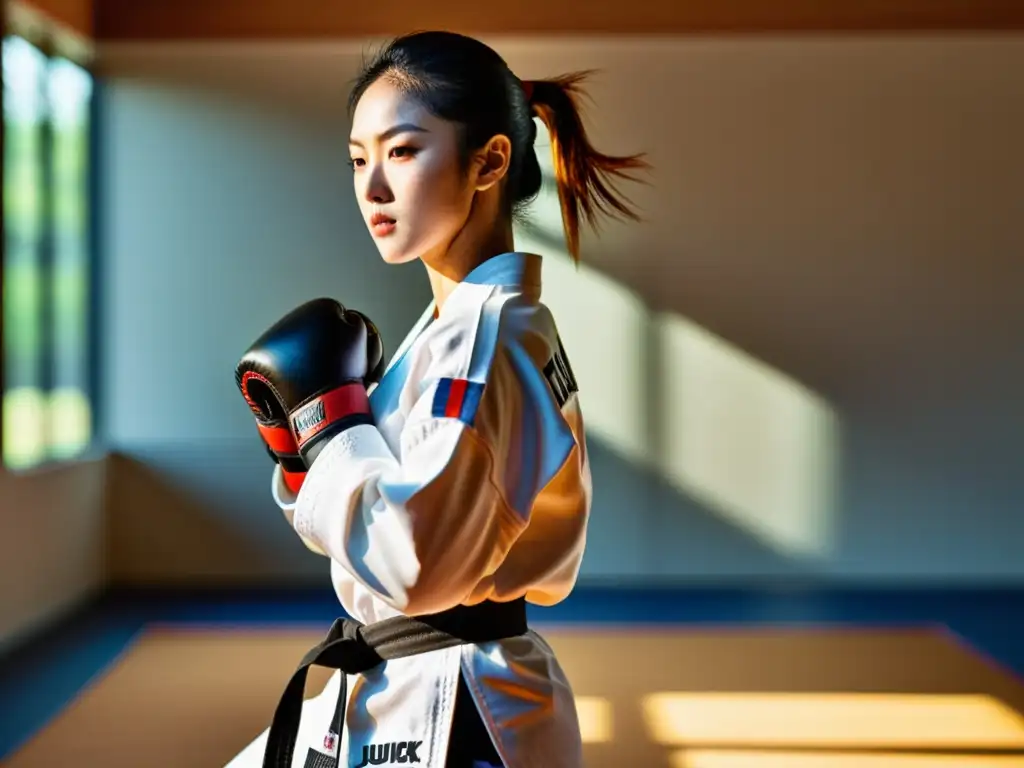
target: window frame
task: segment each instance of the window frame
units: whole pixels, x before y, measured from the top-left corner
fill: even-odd
[[[101,342],[101,266],[98,205],[100,189],[98,172],[100,100],[100,81],[94,64],[95,56],[93,42],[32,8],[5,0],[0,0],[3,4],[3,38],[19,37],[38,49],[47,60],[63,59],[83,69],[91,78],[91,94],[87,110],[88,114],[85,233],[87,290],[84,299],[86,307],[84,337],[87,361],[83,386],[90,410],[88,442],[71,456],[55,455],[51,438],[47,436],[45,455],[26,467],[8,466],[3,460],[3,408],[0,408],[0,473],[23,475],[90,461],[106,453],[101,400],[102,375]],[[54,228],[51,223],[43,235],[45,244],[39,257],[45,275],[40,307],[45,358],[43,365],[41,387],[45,393],[52,392],[55,354],[53,297]],[[43,142],[44,204],[52,209],[52,121],[48,119],[42,131]],[[4,255],[0,259],[0,297],[4,292],[6,265],[6,226],[0,215],[0,236]],[[0,353],[0,403],[6,391],[6,353]],[[0,352],[4,350],[5,312],[0,311]],[[6,137],[6,121],[0,128],[0,146],[4,145]]]

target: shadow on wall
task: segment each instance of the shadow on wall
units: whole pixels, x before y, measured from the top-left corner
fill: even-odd
[[[821,396],[675,312],[654,311],[640,296],[584,264],[572,265],[566,250],[547,143],[537,143],[546,182],[517,233],[517,248],[544,254],[545,301],[553,310],[580,384],[580,395],[591,443],[595,492],[594,523],[588,553],[591,560],[605,561],[614,549],[629,545],[623,536],[631,519],[650,528],[637,551],[637,572],[650,572],[653,558],[663,575],[716,569],[724,558],[735,576],[811,574],[833,554],[837,518],[840,440],[838,415]],[[602,515],[618,517],[614,528],[602,526]]]
[[[197,443],[194,451],[185,445],[127,456],[116,454],[110,457],[111,489],[108,501],[107,534],[110,581],[135,586],[177,584],[185,587],[221,584],[271,583],[286,587],[290,581],[306,582],[315,579],[329,585],[329,571],[323,558],[312,556],[291,531],[283,516],[269,500],[271,464],[257,439],[250,446],[234,444],[227,450],[212,450]]]

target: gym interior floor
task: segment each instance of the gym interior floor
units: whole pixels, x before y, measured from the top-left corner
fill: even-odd
[[[554,645],[577,693],[588,768],[989,768],[1024,766],[1024,591],[844,591],[643,590],[581,588],[560,607],[531,611],[531,621]],[[70,765],[100,768],[220,767],[265,727],[282,688],[302,654],[321,637],[338,612],[330,592],[111,592],[0,661],[0,764],[12,768]],[[326,670],[310,675],[310,689],[324,682]]]

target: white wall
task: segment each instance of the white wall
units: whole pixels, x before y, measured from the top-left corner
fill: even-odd
[[[0,561],[0,650],[62,615],[100,587],[105,576],[105,537],[104,506],[105,460],[95,459],[76,464],[46,468],[30,473],[14,474],[0,470]]]
[[[545,251],[547,292],[581,383],[591,431],[597,498],[584,578],[648,581],[759,576],[849,579],[1021,580],[1024,576],[1024,482],[1014,462],[1024,420],[1021,381],[1024,194],[1024,38],[904,39],[711,40],[540,39],[495,41],[523,78],[595,67],[589,123],[594,141],[611,152],[647,151],[657,170],[652,186],[634,190],[648,220],[642,225],[610,226],[584,243],[586,267],[574,272],[562,257],[549,196],[537,204],[536,232],[522,232],[521,246]],[[230,375],[240,351],[267,325],[301,300],[326,293],[362,308],[377,320],[392,351],[429,296],[418,267],[382,267],[356,213],[345,162],[345,93],[365,45],[145,45],[102,49],[100,63],[109,81],[103,122],[109,354],[106,396],[114,445],[124,456],[113,465],[112,568],[118,580],[303,579],[325,571],[289,534],[268,498],[268,464]]]

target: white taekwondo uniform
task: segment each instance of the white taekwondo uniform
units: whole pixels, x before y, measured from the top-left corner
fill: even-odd
[[[576,382],[550,312],[541,302],[541,257],[517,252],[495,256],[476,268],[452,292],[438,314],[432,304],[399,347],[370,401],[376,425],[355,425],[332,439],[311,467],[297,496],[290,494],[275,467],[272,486],[275,500],[307,546],[330,557],[332,581],[341,605],[350,616],[367,625],[400,615],[420,616],[489,600],[503,602],[520,598],[543,607],[564,600],[574,586],[582,557],[591,499],[591,480]],[[336,671],[320,694],[304,702],[293,768],[333,763],[329,756],[340,753],[339,768],[369,765],[444,767],[460,670],[505,768],[581,768],[583,755],[572,689],[547,642],[531,628],[527,633],[493,642],[460,645],[385,662],[367,672],[347,677],[347,710],[340,740],[331,728],[342,672]],[[262,764],[267,730],[230,762],[228,768],[248,768]]]

